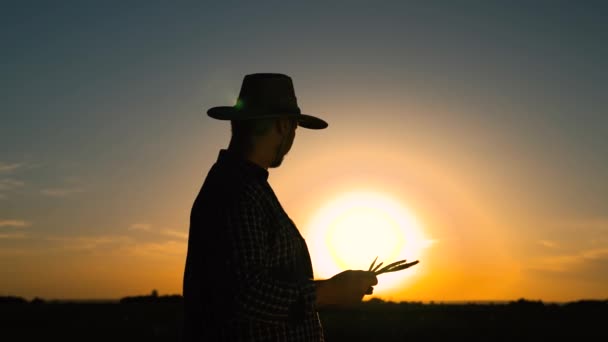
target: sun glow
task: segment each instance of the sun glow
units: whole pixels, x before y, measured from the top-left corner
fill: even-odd
[[[431,241],[424,236],[420,225],[414,215],[397,201],[385,195],[372,192],[361,191],[344,194],[320,208],[311,220],[308,228],[311,252],[314,256],[316,277],[327,278],[346,269],[368,269],[374,258],[378,255],[378,262],[384,262],[384,265],[399,260],[405,259],[409,261],[420,260],[423,265],[422,254],[425,248],[429,246]],[[417,273],[421,266],[417,265],[409,269],[393,273],[380,275],[377,290],[385,290],[400,286]]]

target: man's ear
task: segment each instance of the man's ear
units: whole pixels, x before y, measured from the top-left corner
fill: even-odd
[[[291,124],[289,118],[285,117],[279,117],[275,122],[275,126],[277,130],[277,132],[281,134],[285,134],[289,132]]]

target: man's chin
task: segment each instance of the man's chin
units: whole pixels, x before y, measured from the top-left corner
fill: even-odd
[[[269,167],[270,168],[275,168],[279,167],[282,163],[284,159],[284,156],[279,159],[274,161]]]

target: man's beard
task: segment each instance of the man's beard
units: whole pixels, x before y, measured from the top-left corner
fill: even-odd
[[[273,162],[269,167],[271,168],[275,168],[279,167],[282,164],[283,158],[284,160],[283,156],[279,156],[281,157],[276,158]]]
[[[272,168],[276,168],[280,166],[281,165],[285,155],[286,155],[286,153],[284,154],[282,153],[283,147],[282,149],[283,145],[282,143],[278,148],[276,153],[275,158],[269,167]]]
[[[282,153],[285,148],[288,137],[285,138],[283,138],[281,142],[277,148],[274,160],[273,161],[270,165],[269,167],[271,168],[275,168],[280,166],[281,165],[284,158],[284,156],[288,153]]]

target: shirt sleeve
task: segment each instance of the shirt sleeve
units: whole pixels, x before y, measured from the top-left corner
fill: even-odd
[[[243,195],[228,211],[227,224],[231,240],[233,244],[232,257],[233,273],[237,282],[236,286],[237,290],[235,298],[237,313],[253,320],[275,323],[303,319],[306,313],[314,310],[314,303],[316,299],[316,289],[313,279],[292,282],[277,279],[271,275],[267,266],[271,251],[270,247],[271,229],[267,225],[264,212],[259,201]]]

